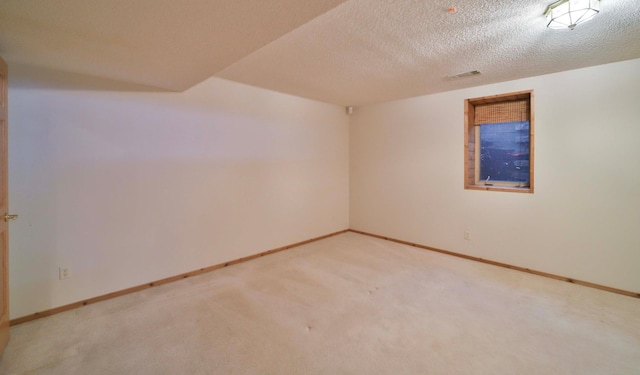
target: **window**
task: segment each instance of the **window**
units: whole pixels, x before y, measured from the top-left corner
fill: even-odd
[[[533,91],[528,91],[465,100],[465,189],[507,191],[533,193],[534,138],[533,109]]]

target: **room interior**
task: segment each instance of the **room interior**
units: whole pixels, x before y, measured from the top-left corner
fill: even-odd
[[[0,4],[0,54],[9,64],[9,198],[11,210],[21,217],[10,226],[9,286],[11,319],[16,323],[60,308],[218,266],[277,249],[280,257],[314,247],[314,241],[298,248],[292,245],[327,236],[316,243],[340,244],[346,238],[376,246],[406,246],[353,231],[511,266],[627,294],[622,295],[514,271],[512,278],[543,279],[547,289],[620,304],[634,334],[625,345],[632,355],[639,351],[638,323],[625,314],[638,310],[640,290],[640,241],[634,233],[640,223],[640,177],[632,164],[639,159],[640,3],[634,0],[602,0],[600,13],[575,29],[551,30],[543,13],[550,3],[536,0],[508,1],[327,0],[317,1],[194,1],[190,4],[154,0],[89,3],[78,0],[38,2],[7,1]],[[527,194],[464,190],[463,177],[464,99],[530,90],[534,91],[536,192]],[[207,273],[205,277],[260,261],[273,267],[273,254]],[[455,75],[475,70],[482,74],[461,78]],[[631,359],[628,369],[640,369],[639,361]],[[68,312],[83,317],[82,307]]]

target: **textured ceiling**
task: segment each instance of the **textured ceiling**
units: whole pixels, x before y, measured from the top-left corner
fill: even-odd
[[[345,0],[183,0],[1,0],[0,5],[0,54],[10,63],[19,63],[125,81],[172,90],[184,90],[206,79],[245,56],[343,2]]]
[[[341,105],[360,105],[527,77],[640,57],[640,0],[602,0],[601,15],[573,30],[550,30],[545,27],[544,9],[554,0],[284,0],[188,0],[180,2],[164,0],[107,0],[99,2],[80,0],[7,0],[0,3],[0,53],[10,63],[19,63],[97,76],[173,90],[183,90],[211,76],[215,76],[252,85]],[[452,80],[446,76],[478,69],[482,75]],[[446,9],[456,6],[458,11],[450,14]]]

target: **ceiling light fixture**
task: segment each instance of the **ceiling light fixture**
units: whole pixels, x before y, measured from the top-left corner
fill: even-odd
[[[563,29],[568,28],[572,30],[579,24],[589,20],[594,16],[600,12],[600,0],[560,0],[548,6],[548,7],[544,14],[547,18],[548,24],[546,26],[552,29]]]

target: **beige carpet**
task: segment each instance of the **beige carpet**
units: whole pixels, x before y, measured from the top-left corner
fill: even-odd
[[[0,374],[436,374],[640,374],[640,300],[422,250],[353,233],[347,233],[304,246],[170,284],[12,327],[12,338],[0,363]]]

